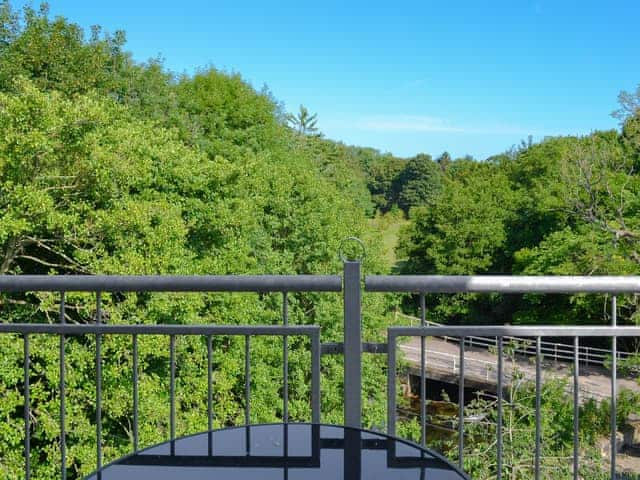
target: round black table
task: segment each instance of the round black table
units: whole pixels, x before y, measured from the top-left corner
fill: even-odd
[[[344,479],[391,480],[400,479],[457,480],[470,478],[438,454],[412,443],[372,431],[331,425],[294,423],[243,426],[212,431],[181,438],[146,449],[120,459],[104,467],[100,472],[90,475],[86,480],[166,480],[170,479],[189,480],[202,479],[249,480],[333,480]]]

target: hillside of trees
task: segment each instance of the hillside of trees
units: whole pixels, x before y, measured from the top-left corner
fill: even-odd
[[[303,107],[289,114],[267,89],[257,90],[239,75],[207,67],[192,75],[174,75],[159,60],[133,61],[123,32],[108,34],[95,27],[88,33],[64,18],[50,18],[46,6],[19,11],[0,1],[0,274],[338,274],[342,267],[338,252],[343,239],[353,236],[366,239],[365,273],[486,274],[639,274],[640,257],[640,92],[620,95],[620,131],[597,132],[585,137],[559,137],[522,145],[483,161],[420,153],[406,160],[371,148],[351,146],[325,138],[317,128],[317,118]],[[102,302],[109,323],[165,323],[280,324],[281,295],[143,294],[103,295]],[[480,296],[429,296],[428,316],[443,322],[606,324],[609,304],[600,297]],[[69,478],[80,478],[95,469],[95,338],[69,338],[66,345]],[[33,336],[31,350],[33,478],[51,479],[58,475],[59,442],[58,339]],[[103,345],[105,463],[131,451],[131,338],[108,336]],[[22,338],[0,334],[0,478],[21,478],[23,465]],[[140,338],[141,446],[151,445],[168,438],[169,347],[167,337]],[[201,432],[206,421],[206,338],[177,339],[177,435]],[[214,338],[215,428],[244,422],[243,339]],[[281,421],[282,339],[256,339],[252,341],[252,422]],[[290,294],[290,323],[321,325],[323,341],[339,341],[342,333],[342,302],[336,294]],[[49,292],[0,296],[0,322],[57,322],[60,296]],[[364,424],[379,428],[385,420],[384,359],[379,355],[364,356]],[[290,420],[309,421],[309,364],[302,339],[291,338]],[[322,422],[342,423],[342,358],[338,355],[323,357]],[[364,295],[363,334],[367,341],[382,341],[389,312],[401,301],[393,297]],[[398,240],[398,263],[392,266],[384,257],[383,233],[372,227],[372,218],[406,218]],[[83,294],[67,294],[67,322],[94,322],[96,298]],[[620,323],[636,323],[640,314],[635,296],[620,298]],[[568,421],[547,425],[556,449],[569,449]],[[469,457],[467,469],[485,475],[492,446],[477,442],[487,448]],[[606,428],[606,408],[596,416]],[[415,434],[415,425],[403,427],[406,435]]]
[[[289,126],[285,113],[268,91],[257,91],[239,76],[209,68],[190,76],[175,76],[158,62],[136,63],[124,49],[124,33],[104,34],[96,27],[87,38],[80,27],[62,18],[50,19],[45,7],[17,12],[4,2],[0,8],[0,274],[337,274],[342,268],[338,253],[340,242],[348,236],[363,236],[373,209],[364,174],[343,158],[347,147]],[[103,304],[109,323],[281,323],[281,295],[103,295]],[[95,469],[94,338],[68,338],[67,342],[69,459],[71,479]],[[39,336],[32,338],[33,478],[56,478],[58,453],[58,339]],[[131,340],[111,335],[104,340],[105,461],[112,460],[131,450]],[[22,339],[0,335],[0,478],[19,478],[23,467],[22,378],[15,375],[22,363]],[[150,445],[168,437],[168,339],[147,336],[140,340],[141,445]],[[206,410],[206,338],[178,338],[177,347],[178,435],[201,432]],[[242,338],[215,338],[215,423],[217,427],[243,421]],[[267,422],[282,418],[280,395],[282,339],[254,339],[252,346],[252,421]],[[322,325],[324,342],[340,338],[342,304],[339,295],[290,295],[290,322]],[[0,295],[1,321],[57,322],[59,294]],[[291,420],[309,420],[309,365],[307,355],[291,338]],[[323,421],[341,422],[341,357],[324,358]],[[88,295],[68,294],[67,322],[93,322],[95,299]],[[382,359],[367,359],[366,397],[385,405],[378,387],[383,378]],[[368,299],[367,336],[378,339],[382,331],[383,299]],[[367,246],[366,270],[383,272],[375,240]],[[380,423],[382,408],[366,413],[367,424]]]

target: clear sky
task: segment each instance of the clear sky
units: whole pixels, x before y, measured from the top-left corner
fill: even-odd
[[[535,141],[547,135],[586,134],[593,130],[615,128],[618,122],[609,115],[616,107],[620,90],[634,90],[640,82],[640,0],[441,1],[299,1],[291,2],[188,0],[166,2],[155,0],[50,0],[51,14],[65,16],[86,28],[97,23],[110,32],[121,29],[127,32],[129,49],[138,61],[162,55],[169,70],[188,73],[207,65],[239,73],[259,90],[265,84],[290,112],[302,104],[318,114],[318,126],[327,137],[351,144],[370,146],[402,156],[423,152],[436,155],[445,150],[456,156],[470,154],[479,159],[503,151],[532,134]],[[15,7],[39,2],[11,1]]]

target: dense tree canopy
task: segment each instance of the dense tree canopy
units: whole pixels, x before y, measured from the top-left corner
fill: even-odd
[[[588,136],[549,138],[538,144],[528,144],[483,162],[454,160],[445,171],[441,190],[422,206],[414,209],[410,226],[404,232],[400,247],[408,259],[404,267],[406,272],[443,274],[616,275],[638,274],[639,268],[640,177],[637,173],[638,149],[633,135],[626,131],[621,134],[611,131],[594,133]],[[454,314],[461,321],[566,323],[601,323],[609,321],[603,314],[602,301],[588,296],[560,297],[484,298],[468,296],[466,301],[456,302],[443,297],[433,314],[446,316]],[[635,321],[638,314],[635,297],[620,299],[624,322]],[[623,119],[625,127],[634,122],[634,116]]]
[[[45,8],[18,15],[3,2],[1,12],[0,81],[0,273],[177,274],[339,273],[338,245],[347,236],[363,236],[370,200],[363,174],[355,178],[347,174],[356,157],[342,158],[349,148],[314,136],[300,136],[286,125],[280,107],[267,92],[257,92],[238,75],[207,68],[190,77],[177,78],[155,61],[137,65],[123,49],[123,35],[101,36],[97,28],[87,41],[81,29],[61,18],[49,19]],[[110,323],[279,323],[280,296],[105,294],[102,302]],[[95,372],[93,365],[94,339],[68,338],[67,342],[68,386],[68,462],[72,479],[95,469],[93,391]],[[34,459],[58,458],[58,339],[39,337],[32,339],[33,478],[51,479],[58,475],[58,463]],[[105,461],[115,459],[131,449],[131,339],[109,336],[104,339],[104,407]],[[18,478],[22,469],[21,377],[15,375],[21,366],[22,346],[12,335],[0,337],[0,418],[0,477]],[[141,446],[167,439],[168,346],[165,338],[149,337],[140,342]],[[178,379],[178,434],[201,432],[206,408],[206,344],[196,337],[177,339]],[[252,421],[274,421],[281,418],[282,339],[254,339],[253,350]],[[242,339],[215,338],[215,425],[232,425],[243,418]],[[339,339],[341,328],[339,295],[290,295],[290,322],[321,324],[324,340]],[[58,295],[29,293],[0,296],[1,321],[50,321],[57,317]],[[309,361],[303,339],[291,338],[291,419],[309,420]],[[341,358],[334,357],[323,360],[323,420],[341,421]],[[86,295],[67,295],[68,322],[91,322],[94,314],[93,299]],[[366,359],[365,398],[384,405],[378,386],[383,371],[377,359]],[[380,338],[382,299],[370,298],[364,329],[371,339]],[[381,268],[376,245],[370,243],[365,268],[376,272]],[[382,409],[365,411],[367,424],[381,423]]]

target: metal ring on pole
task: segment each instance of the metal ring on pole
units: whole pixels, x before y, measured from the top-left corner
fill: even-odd
[[[366,248],[363,242],[359,238],[355,237],[347,237],[341,241],[339,248],[339,255],[340,259],[344,262],[352,262],[356,261],[360,262],[365,259],[366,253]],[[358,246],[361,251],[360,255],[355,257],[351,258],[345,253],[345,247],[349,242],[354,243]]]

